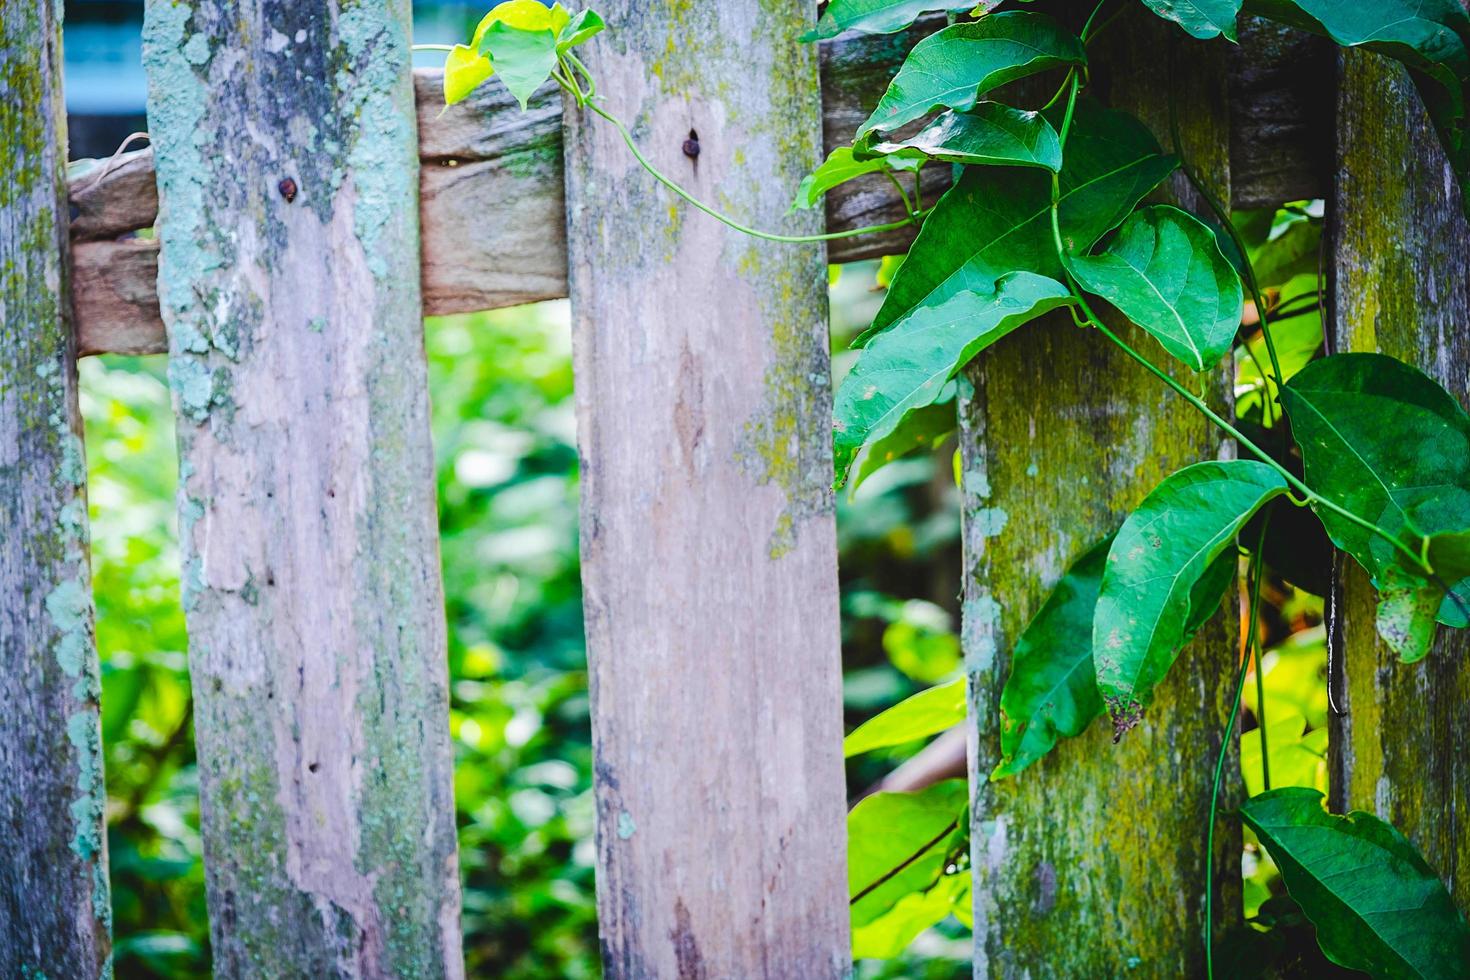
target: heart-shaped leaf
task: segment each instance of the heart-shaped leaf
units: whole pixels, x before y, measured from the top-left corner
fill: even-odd
[[[1281,396],[1303,459],[1306,482],[1322,496],[1413,546],[1419,545],[1419,531],[1432,534],[1470,530],[1470,417],[1451,394],[1419,370],[1383,354],[1357,353],[1331,356],[1308,365],[1284,386]],[[1401,563],[1400,553],[1386,540],[1329,509],[1316,509],[1334,543],[1361,563],[1379,588],[1387,586],[1387,572]]]
[[[969,110],[988,90],[1053,67],[1084,64],[1086,59],[1081,40],[1046,15],[1028,12],[1004,12],[983,17],[980,21],[955,24],[924,39],[913,48],[873,112],[856,134],[858,140],[871,131],[888,132],[940,108]]]
[[[1061,281],[1065,274],[1057,254],[1051,227],[1051,177],[1043,171],[967,168],[925,221],[910,253],[894,278],[872,327],[856,341],[861,345],[918,306],[934,306],[967,289],[989,290],[1000,277],[1020,269]],[[1128,215],[1137,203],[1178,165],[1174,157],[1164,156],[1150,131],[1133,117],[1084,99],[1077,106],[1059,181],[1061,190],[1060,221],[1064,241],[1073,252],[1087,249]]]
[[[1068,290],[1058,281],[1024,271],[1004,276],[989,289],[965,291],[934,307],[921,307],[873,341],[862,353],[834,396],[834,457],[837,485],[844,483],[855,455],[866,444],[892,433],[909,412],[935,402],[945,384],[978,352],[1036,316],[1071,302]]]
[[[1165,350],[1197,373],[1214,368],[1232,348],[1242,318],[1243,296],[1240,278],[1220,250],[1214,232],[1191,215],[1171,206],[1160,205],[1141,209],[1127,219],[1102,254],[1074,257],[1069,261],[1074,276],[1089,291],[1105,299],[1158,340]]]
[[[960,679],[919,692],[863,723],[843,740],[844,756],[850,757],[877,749],[905,744],[946,730],[963,721],[966,715],[966,700],[965,679]]]
[[[1020,110],[994,102],[982,102],[969,112],[945,112],[912,138],[903,141],[879,143],[863,149],[867,153],[892,156],[916,151],[931,160],[964,165],[1001,165],[1039,167],[1055,172],[1062,168],[1062,149],[1057,133],[1040,113]]]
[[[1093,622],[1093,652],[1098,686],[1119,735],[1134,725],[1185,642],[1195,588],[1221,555],[1234,546],[1237,533],[1264,504],[1288,491],[1286,482],[1275,469],[1256,461],[1201,462],[1172,474],[1151,492],[1123,524],[1109,553]]]
[[[925,13],[963,13],[977,8],[976,0],[831,0],[819,20],[815,29],[802,36],[801,40],[807,42],[834,37],[842,32],[850,30],[876,34],[893,33],[909,26]],[[981,0],[977,7],[987,9],[997,5],[1001,0]]]
[[[791,210],[811,209],[821,202],[824,195],[834,187],[863,175],[885,171],[911,172],[921,166],[926,158],[917,150],[896,152],[891,155],[856,159],[853,147],[838,147],[832,151],[824,162],[801,181]]]
[[[1326,813],[1320,791],[1292,786],[1255,796],[1239,810],[1279,868],[1289,894],[1315,926],[1322,953],[1338,965],[1380,977],[1460,978],[1470,960],[1470,931],[1438,876],[1408,840],[1390,825],[1368,813],[1354,812],[1344,817]]]
[[[1236,41],[1236,23],[1242,0],[1144,0],[1145,4],[1161,17],[1179,24],[1190,35],[1199,39],[1207,39],[1222,35],[1232,41]]]
[[[490,23],[479,42],[479,52],[489,57],[495,71],[524,110],[532,94],[548,80],[557,63],[557,46],[556,35],[550,27],[531,29],[517,27],[509,18]]]

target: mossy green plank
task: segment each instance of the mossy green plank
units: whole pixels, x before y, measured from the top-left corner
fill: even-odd
[[[989,783],[1000,754],[1000,698],[1012,645],[1068,565],[1109,532],[1169,473],[1191,463],[1228,456],[1233,448],[1202,417],[1095,333],[1077,329],[1068,317],[1053,315],[1018,331],[982,355],[968,376],[974,385],[961,411],[965,566],[964,641],[971,691],[972,863],[975,872],[975,977],[1198,976],[1204,968],[1205,845],[1213,764],[1225,735],[1238,630],[1233,614],[1217,614],[1183,651],[1138,725],[1114,745],[1110,725],[1096,723],[1017,776]],[[1138,113],[1170,150],[1167,97],[1171,89],[1179,100],[1185,153],[1223,199],[1229,197],[1223,51],[1193,43],[1139,5],[1090,50],[1096,90],[1115,107]],[[1216,926],[1239,919],[1239,824],[1223,816],[1215,825]],[[1176,376],[1223,408],[1230,392],[1228,365],[1201,377],[1171,365]],[[1128,328],[1124,337],[1160,364],[1168,357],[1144,332]],[[1233,747],[1221,809],[1239,802]],[[1158,194],[1204,213],[1176,176],[1172,191]]]
[[[1406,71],[1377,55],[1349,50],[1342,55],[1334,213],[1332,221],[1330,271],[1335,283],[1330,343],[1339,351],[1375,351],[1405,360],[1430,374],[1464,405],[1470,405],[1470,234],[1455,179]],[[1376,635],[1376,597],[1363,570],[1342,559],[1334,643],[1334,700],[1344,713],[1331,715],[1330,759],[1332,808],[1369,810],[1404,832],[1441,876],[1461,910],[1470,906],[1470,754],[1470,633],[1443,627],[1427,658],[1407,665]]]
[[[0,841],[0,976],[91,978],[110,975],[110,909],[104,815],[105,801],[98,707],[100,688],[93,627],[86,484],[72,330],[65,185],[66,131],[62,92],[60,5],[54,0],[0,4],[0,324]]]
[[[462,977],[445,644],[420,297],[417,139],[409,61],[408,0],[227,0],[199,5],[153,0],[146,6],[144,57],[159,190],[160,304],[166,326],[180,451],[180,534],[201,788],[201,810],[214,966],[216,976]]]

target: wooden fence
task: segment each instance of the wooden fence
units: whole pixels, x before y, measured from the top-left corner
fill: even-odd
[[[93,978],[109,971],[109,896],[76,357],[105,352],[168,353],[180,444],[179,515],[215,969],[223,976],[459,976],[463,971],[422,317],[571,296],[582,478],[582,551],[593,700],[599,906],[606,972],[615,977],[840,977],[849,974],[837,593],[823,265],[900,251],[901,232],[804,247],[755,243],[673,204],[598,126],[568,115],[549,89],[524,114],[494,85],[441,116],[437,74],[409,71],[409,0],[218,0],[190,5],[149,0],[144,50],[153,148],[66,175],[57,0],[0,5],[0,160],[0,827],[0,975]],[[1181,661],[1145,725],[1116,752],[1098,730],[1064,747],[1027,779],[989,785],[1008,643],[1078,545],[1131,506],[1171,467],[1229,449],[1114,356],[1078,353],[1063,323],[1022,330],[974,367],[962,414],[977,976],[1197,975],[1202,968],[1204,773],[1224,730],[1237,627],[1222,617]],[[1415,359],[1463,400],[1470,396],[1470,269],[1457,190],[1400,70],[1249,22],[1243,55],[1187,42],[1140,9],[1131,29],[1114,31],[1101,90],[1167,133],[1165,92],[1178,91],[1196,169],[1238,207],[1332,197],[1332,342]],[[818,230],[821,218],[786,218],[790,192],[827,146],[844,143],[928,22],[900,35],[800,46],[811,3],[604,3],[618,40],[587,55],[654,162],[754,224]],[[1335,802],[1375,810],[1402,827],[1470,903],[1466,641],[1448,639],[1425,667],[1401,667],[1375,641],[1367,583],[1349,574],[1333,605],[1336,685],[1348,707],[1331,732]],[[840,189],[827,203],[829,230],[896,219],[902,207],[877,180]],[[1239,833],[1222,822],[1216,866],[1223,895],[1238,887]],[[691,128],[704,148],[696,164],[680,152]]]

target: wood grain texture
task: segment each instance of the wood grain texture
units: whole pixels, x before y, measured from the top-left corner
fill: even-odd
[[[105,796],[98,702],[100,690],[90,573],[86,478],[71,326],[64,173],[66,144],[59,6],[54,0],[0,5],[0,243],[0,840],[0,976],[96,978],[110,972],[110,910],[104,813]]]
[[[1093,331],[1080,331],[1062,314],[1028,325],[984,353],[968,373],[973,386],[960,411],[965,575],[963,642],[970,681],[972,824],[976,978],[1132,976],[1167,978],[1203,975],[1204,853],[1212,773],[1229,714],[1237,628],[1229,614],[1218,615],[1182,653],[1140,724],[1115,745],[1105,718],[1018,776],[992,783],[988,777],[999,761],[1000,699],[1014,641],[1069,564],[1109,532],[1171,471],[1199,460],[1229,457],[1234,450],[1201,416]],[[1172,88],[1179,99],[1186,152],[1217,193],[1228,198],[1227,119],[1222,50],[1192,43],[1139,5],[1091,51],[1095,94],[1138,115],[1168,142],[1167,94]],[[1216,828],[1216,897],[1220,923],[1239,917],[1239,824],[1222,817]],[[1204,379],[1212,402],[1228,403],[1229,364]],[[1158,364],[1169,360],[1156,343],[1131,327],[1124,336]],[[1233,807],[1239,779],[1232,749],[1222,809]],[[1181,181],[1173,198],[1190,198]]]
[[[180,449],[180,531],[214,967],[217,977],[462,977],[444,630],[419,286],[416,134],[409,71],[409,0],[224,0],[195,6],[149,0],[144,33],[150,129],[156,142],[162,250],[159,280]]]
[[[1330,210],[1332,301],[1329,341],[1336,351],[1376,351],[1403,359],[1432,375],[1465,405],[1470,405],[1470,233],[1455,180],[1406,72],[1387,60],[1362,52],[1345,52],[1342,58],[1334,205]],[[1393,823],[1415,843],[1448,884],[1459,908],[1470,907],[1470,714],[1470,635],[1442,627],[1432,653],[1418,664],[1404,664],[1378,639],[1375,628],[1375,594],[1362,570],[1349,560],[1339,559],[1344,572],[1338,591],[1333,636],[1335,701],[1345,713],[1331,717],[1329,760],[1334,810],[1363,809]]]
[[[774,244],[743,237],[671,200],[633,161],[610,126],[570,112],[566,118],[568,232],[582,494],[582,562],[593,709],[599,917],[607,977],[838,978],[849,971],[839,641],[824,257],[819,247]],[[658,166],[742,220],[798,234],[819,229],[818,215],[787,216],[788,191],[820,157],[816,52],[795,42],[813,14],[807,6],[744,0],[692,5],[675,0],[619,0],[602,11],[618,34],[596,41],[585,56],[612,111],[624,118]],[[692,128],[703,146],[696,163],[680,151]]]

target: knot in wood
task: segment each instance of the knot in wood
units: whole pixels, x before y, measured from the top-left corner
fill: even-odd
[[[682,151],[685,156],[692,160],[697,160],[700,153],[700,147],[699,138],[696,130],[690,129],[688,138],[682,143]]]
[[[278,191],[288,204],[293,202],[298,192],[298,188],[296,183],[292,177],[285,177],[278,182]]]

